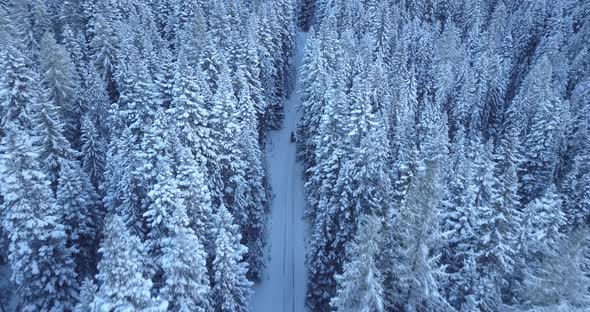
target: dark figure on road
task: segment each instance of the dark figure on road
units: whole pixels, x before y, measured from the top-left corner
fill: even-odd
[[[295,143],[296,142],[296,138],[295,133],[293,130],[291,133],[290,139],[291,143]]]

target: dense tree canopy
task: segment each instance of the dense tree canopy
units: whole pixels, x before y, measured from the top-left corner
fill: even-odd
[[[585,311],[590,309],[589,249],[590,193],[590,4],[582,0],[403,0],[81,0],[0,0],[0,265],[10,273],[17,311],[248,311],[252,285],[264,278],[271,193],[266,155],[269,132],[283,127],[285,104],[299,78],[301,104],[297,105],[297,159],[303,164],[308,232],[306,253],[307,277],[306,301],[310,311],[373,312],[480,311]],[[295,48],[305,49],[301,69],[296,76]],[[298,30],[308,33],[305,47],[297,47]]]

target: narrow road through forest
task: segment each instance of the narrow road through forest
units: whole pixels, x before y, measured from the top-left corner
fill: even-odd
[[[266,272],[261,282],[254,287],[254,294],[252,300],[252,312],[305,312],[305,286],[306,282],[304,233],[306,225],[303,218],[304,200],[303,174],[301,165],[296,162],[296,144],[290,141],[291,132],[295,131],[299,119],[300,95],[299,71],[302,61],[307,34],[299,31],[297,38],[295,61],[296,75],[296,84],[294,89],[285,105],[285,120],[282,130],[271,132],[267,152],[269,167],[270,181],[274,195],[269,223],[268,238],[269,243]]]

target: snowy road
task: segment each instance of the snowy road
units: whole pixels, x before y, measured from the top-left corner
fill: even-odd
[[[252,312],[305,312],[305,288],[306,280],[304,240],[305,224],[303,219],[304,201],[304,191],[301,165],[296,162],[296,145],[290,142],[290,133],[295,130],[299,116],[297,109],[300,105],[299,94],[299,74],[297,70],[296,86],[285,106],[285,121],[282,129],[271,133],[267,150],[270,172],[270,181],[274,195],[268,233],[269,237],[269,251],[266,273],[261,282],[254,287],[255,292],[252,299]],[[295,60],[296,69],[300,68],[307,33],[298,33]]]

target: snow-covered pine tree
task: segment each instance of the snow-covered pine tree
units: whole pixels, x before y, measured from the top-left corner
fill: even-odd
[[[21,45],[23,56],[28,59],[34,61],[38,61],[40,48],[39,43],[42,36],[51,26],[45,1],[33,0],[24,2],[20,1],[13,1],[7,5],[9,8],[8,12],[10,16],[10,26],[14,32],[14,34],[17,38],[18,44]]]
[[[60,208],[61,216],[68,238],[67,242],[75,256],[76,264],[76,271],[81,278],[88,277],[94,275],[96,264],[97,253],[96,252],[99,234],[102,226],[101,221],[103,217],[100,207],[100,200],[88,177],[82,170],[78,161],[71,161],[62,164],[61,173],[58,184],[56,194],[57,203]]]
[[[134,206],[131,206],[136,195],[129,191],[134,178],[133,172],[124,169],[130,165],[131,161],[131,154],[133,153],[135,146],[129,144],[133,139],[129,129],[125,129],[118,137],[112,139],[109,144],[105,165],[105,180],[101,187],[104,194],[103,203],[108,213],[117,213],[128,222],[134,222]],[[135,230],[136,223],[131,229]]]
[[[113,27],[112,21],[108,21],[104,15],[97,11],[95,16],[91,20],[93,29],[91,31],[93,34],[89,46],[89,58],[99,74],[106,84],[109,96],[112,101],[116,101],[118,97],[117,83],[115,79],[115,68],[117,65],[117,58],[118,38]]]
[[[78,302],[75,307],[73,311],[76,312],[87,312],[92,311],[92,303],[97,292],[98,288],[92,279],[85,279],[82,283],[80,288],[80,292]]]
[[[41,80],[47,99],[60,111],[60,119],[64,121],[64,135],[73,143],[80,137],[80,126],[82,113],[78,104],[78,93],[76,88],[79,86],[79,75],[77,75],[76,68],[68,52],[65,47],[57,43],[52,32],[47,32],[43,37],[40,43],[40,70]]]
[[[176,176],[179,189],[186,208],[186,212],[189,218],[189,226],[195,233],[203,245],[208,254],[212,254],[213,246],[213,217],[211,197],[206,176],[206,168],[195,160],[190,148],[180,144],[175,148],[176,170]]]
[[[84,77],[83,91],[81,97],[83,102],[82,106],[86,109],[82,118],[87,117],[92,121],[97,129],[99,137],[106,141],[112,130],[109,124],[109,119],[113,116],[109,116],[110,102],[108,91],[105,83],[93,66],[87,65],[83,73]]]
[[[156,88],[149,73],[146,62],[139,57],[137,49],[131,45],[125,45],[127,54],[121,61],[125,67],[120,72],[122,78],[120,98],[117,104],[113,106],[114,130],[121,135],[111,141],[111,146],[114,150],[108,152],[115,162],[107,158],[107,183],[105,203],[110,209],[128,220],[129,229],[141,237],[146,234],[146,230],[143,215],[149,204],[147,193],[154,182],[154,175],[152,171],[157,155],[167,147],[164,143],[166,137],[162,129],[165,121],[160,119],[164,115],[158,107],[155,96]],[[119,176],[111,181],[108,175]]]
[[[98,265],[98,273],[96,277],[98,285],[98,290],[90,306],[92,312],[109,311],[129,311],[162,312],[167,311],[168,303],[152,295],[152,284],[146,262],[147,256],[144,245],[138,237],[131,234],[127,228],[122,217],[112,214],[107,220],[104,232],[104,237],[99,250],[101,260]]]
[[[444,30],[436,42],[435,48],[436,52],[433,60],[436,80],[433,84],[436,92],[435,99],[440,106],[445,107],[452,105],[456,102],[455,90],[458,84],[460,71],[463,66],[465,54],[464,47],[461,42],[460,30],[451,20],[445,26]],[[452,124],[452,118],[449,127],[456,131],[459,125]]]
[[[243,258],[248,249],[240,243],[241,237],[238,226],[234,224],[233,217],[229,212],[222,204],[214,216],[215,232],[215,247],[213,264],[212,269],[212,299],[213,310],[217,312],[244,312],[249,310],[249,300],[252,283],[247,280],[246,276],[248,269],[247,264]]]
[[[175,44],[175,48],[177,49],[181,48],[177,45],[183,43],[179,40],[182,33],[186,31],[195,16],[201,9],[199,1],[183,0],[178,0],[174,1],[171,1],[171,13],[168,19],[169,22],[173,28]]]
[[[230,13],[230,6],[234,5],[235,0],[229,0],[231,1],[213,2],[210,5],[211,9],[209,19],[209,27],[208,32],[216,48],[220,52],[227,52],[230,48],[230,37],[232,32],[232,28],[239,26],[231,23],[236,21]]]
[[[215,94],[217,87],[220,74],[221,68],[224,64],[225,59],[222,54],[222,51],[218,50],[213,41],[210,34],[206,33],[203,41],[203,45],[199,59],[198,64],[201,70],[204,77],[202,78],[207,82],[208,88],[204,91],[208,91],[210,95],[211,94]]]
[[[564,214],[567,219],[567,226],[572,229],[585,225],[590,215],[590,170],[588,170],[588,155],[583,155],[584,151],[573,159],[574,164],[565,181],[563,186],[564,204],[563,210]]]
[[[282,59],[283,53],[283,37],[284,33],[281,25],[279,24],[280,14],[278,7],[280,4],[276,2],[264,2],[260,9],[260,30],[261,36],[260,47],[263,63],[261,75],[261,81],[265,88],[265,97],[267,102],[266,123],[270,129],[280,129],[282,123],[284,118],[284,113],[283,109],[286,92],[284,81],[286,76],[285,67]]]
[[[227,41],[229,46],[223,49],[226,55],[229,69],[233,77],[237,72],[238,68],[245,68],[246,44],[245,28],[244,21],[245,21],[241,15],[238,1],[228,1],[228,13],[230,17],[229,21],[232,26]]]
[[[250,26],[248,29],[248,37],[246,40],[245,60],[244,73],[247,84],[249,95],[253,104],[257,119],[256,122],[259,135],[259,139],[262,143],[267,131],[265,113],[267,103],[263,100],[264,88],[262,84],[260,76],[262,71],[262,64],[263,60],[261,60],[258,51],[260,45],[259,22],[256,15],[252,14],[248,22]]]
[[[516,306],[515,311],[584,311],[590,308],[590,295],[589,290],[590,280],[588,276],[588,262],[589,244],[586,229],[582,229],[571,232],[568,237],[563,236],[557,240],[558,250],[539,262],[529,271],[517,296],[523,304]]]
[[[399,260],[394,269],[396,278],[392,286],[397,291],[398,297],[392,301],[397,305],[409,311],[419,311],[424,308],[430,311],[453,311],[442,292],[442,281],[446,275],[445,268],[440,263],[440,249],[442,245],[442,234],[440,230],[440,212],[447,189],[442,179],[446,176],[448,152],[447,148],[448,141],[446,121],[442,114],[441,108],[432,103],[427,101],[420,120],[421,127],[424,131],[419,158],[414,177],[409,185],[405,200],[399,209],[395,236],[398,240],[399,245],[396,251],[396,256]]]
[[[331,299],[330,304],[335,311],[360,312],[384,312],[383,285],[383,277],[378,266],[377,257],[380,251],[382,236],[382,218],[375,216],[363,216],[359,221],[359,230],[354,240],[350,242],[347,248],[348,259],[344,265],[342,275],[336,275],[336,279],[338,286],[336,296]]]
[[[491,146],[480,141],[474,141],[474,151],[473,168],[474,172],[472,184],[476,195],[473,202],[475,214],[475,227],[474,231],[476,239],[474,248],[477,264],[479,268],[480,282],[485,283],[483,287],[488,290],[484,293],[480,293],[485,297],[476,298],[479,308],[484,311],[496,310],[501,302],[502,289],[513,271],[516,257],[515,241],[519,224],[513,217],[515,207],[511,206],[511,202],[504,202],[499,190],[500,182],[495,174],[495,164],[492,159]],[[481,137],[476,137],[474,140],[481,140]]]
[[[449,278],[445,284],[445,293],[450,303],[457,308],[466,303],[468,296],[473,294],[468,293],[470,280],[466,274],[474,274],[472,269],[475,261],[474,251],[475,237],[475,218],[474,203],[476,195],[473,185],[473,155],[472,146],[465,139],[465,131],[461,128],[456,135],[452,150],[452,172],[450,176],[448,197],[445,201],[445,211],[441,214],[442,220],[442,228],[446,242],[442,254],[441,260],[447,267]]]
[[[180,205],[165,219],[168,234],[159,241],[162,255],[159,262],[163,272],[163,286],[160,291],[164,299],[168,300],[171,311],[178,311],[187,312],[191,311],[204,312],[211,311],[211,296],[206,263],[207,254],[201,241],[207,238],[199,238],[189,226],[189,219],[186,213],[184,205]],[[174,178],[169,177],[172,181]]]
[[[3,129],[6,129],[11,124],[21,129],[31,129],[33,126],[32,119],[32,115],[35,111],[34,106],[38,104],[39,88],[37,77],[22,54],[23,52],[14,47],[6,49],[2,56],[2,62],[1,67],[3,71],[0,77],[0,87],[5,91],[0,93],[0,110],[2,118],[1,123]]]
[[[237,224],[241,227],[245,225],[247,211],[239,207],[235,203],[235,194],[236,186],[244,182],[244,172],[246,165],[241,158],[242,152],[238,149],[239,119],[237,107],[237,99],[235,95],[229,69],[224,61],[219,77],[218,88],[212,99],[209,122],[211,130],[210,138],[213,143],[213,158],[208,162],[210,188],[214,204],[217,205],[223,204],[233,215]]]
[[[572,92],[570,99],[570,107],[572,117],[567,132],[567,152],[560,158],[560,162],[567,168],[569,164],[571,168],[564,178],[559,188],[564,196],[564,210],[570,228],[574,228],[585,225],[590,215],[590,123],[586,122],[590,119],[590,77],[579,82]]]
[[[257,118],[253,100],[250,93],[251,89],[244,72],[239,68],[236,77],[238,81],[237,112],[240,131],[237,138],[237,147],[242,165],[241,172],[241,183],[235,183],[234,203],[236,211],[241,211],[244,219],[239,221],[242,228],[243,244],[249,249],[246,258],[249,264],[249,278],[255,280],[261,277],[264,264],[265,233],[268,208],[267,197],[267,191],[264,184],[264,170],[262,160],[261,148],[257,139]]]
[[[343,149],[344,157],[334,185],[327,195],[322,195],[329,198],[326,207],[331,216],[336,224],[331,244],[331,248],[339,268],[347,257],[345,253],[345,247],[348,242],[354,239],[360,218],[365,215],[388,216],[390,212],[390,202],[393,198],[389,173],[390,169],[387,163],[389,159],[386,127],[378,109],[375,113],[369,96],[371,92],[365,88],[364,77],[357,77],[353,86],[352,97],[352,103],[345,119],[345,130],[347,134],[344,139],[348,146],[357,146],[349,150]]]
[[[209,124],[210,113],[206,101],[208,99],[204,90],[207,86],[203,79],[203,74],[198,70],[193,69],[187,59],[188,52],[184,48],[180,50],[174,76],[173,97],[171,109],[166,112],[175,122],[175,126],[178,130],[180,143],[184,146],[190,148],[194,158],[200,166],[207,166],[214,162],[215,156],[213,146],[214,143],[210,137],[211,131]]]
[[[327,67],[325,61],[320,53],[320,48],[316,33],[312,29],[308,35],[301,71],[301,82],[302,95],[301,93],[302,116],[299,122],[297,131],[298,143],[298,156],[304,163],[307,169],[315,164],[314,156],[315,146],[312,139],[317,133],[317,129],[319,125],[319,119],[325,103],[325,94],[328,87],[327,82],[328,76]]]
[[[559,251],[559,243],[563,235],[560,230],[566,223],[566,218],[562,210],[562,199],[557,193],[554,185],[550,185],[543,195],[529,203],[524,209],[523,214],[523,222],[519,239],[519,251],[523,257],[528,260],[521,264],[525,266],[531,264],[544,256],[553,255]]]
[[[73,30],[71,26],[66,24],[63,28],[62,34],[61,35],[62,39],[60,42],[65,48],[76,70],[77,77],[83,84],[85,77],[84,78],[85,73],[87,64],[86,59],[86,39],[80,30],[81,29]]]
[[[401,68],[401,77],[397,99],[399,105],[396,106],[394,125],[393,134],[391,141],[392,145],[392,152],[395,158],[394,169],[394,174],[395,204],[399,207],[405,199],[409,185],[414,174],[418,151],[416,124],[416,115],[418,107],[417,89],[415,75],[415,71],[413,67],[408,69],[404,64]],[[406,62],[406,57],[402,57],[402,64]]]
[[[336,201],[338,197],[334,192],[339,173],[343,172],[342,163],[349,156],[350,150],[346,136],[353,126],[346,117],[347,112],[346,107],[348,103],[340,86],[335,84],[329,94],[328,104],[322,116],[315,144],[319,147],[315,152],[317,162],[315,166],[309,169],[310,179],[305,186],[310,198],[309,205],[316,205],[310,209],[314,212],[313,229],[312,236],[307,254],[307,263],[310,270],[308,292],[307,296],[312,309],[324,310],[329,309],[329,298],[334,295],[336,285],[333,277],[341,268],[344,253],[342,241],[338,236],[338,220],[340,207]]]
[[[138,213],[142,214],[138,221],[146,220],[145,229],[148,239],[147,246],[151,257],[158,258],[160,254],[158,245],[158,241],[168,233],[164,222],[166,217],[172,213],[178,206],[182,205],[176,185],[176,180],[173,179],[172,172],[174,165],[174,160],[172,156],[174,145],[173,128],[167,127],[168,121],[167,116],[161,108],[157,114],[152,125],[144,134],[140,147],[135,156],[138,161],[134,174],[141,185],[141,190],[146,192],[141,199]],[[163,201],[158,205],[156,201]],[[165,180],[168,176],[170,181]]]
[[[148,194],[151,204],[149,208],[144,215],[149,223],[148,244],[150,251],[150,256],[156,260],[157,272],[156,281],[163,298],[168,301],[170,308],[174,311],[209,311],[209,283],[206,265],[206,253],[203,246],[193,230],[189,228],[189,219],[186,213],[186,207],[177,180],[172,171],[172,159],[167,155],[162,155],[155,168],[157,172],[155,185]]]
[[[552,69],[547,57],[542,57],[535,62],[515,100],[518,111],[514,113],[516,117],[515,124],[519,123],[525,127],[522,131],[524,135],[522,150],[523,161],[519,171],[520,187],[520,193],[523,204],[527,204],[542,194],[554,176],[557,158],[556,153],[561,140],[562,129],[561,112],[563,112],[563,103],[554,90],[551,83]]]
[[[291,92],[295,83],[293,82],[294,62],[294,57],[297,31],[296,22],[296,11],[293,0],[280,0],[272,2],[276,4],[275,10],[277,12],[279,32],[277,34],[280,41],[280,49],[281,53],[278,59],[282,68],[281,72],[283,76],[277,76],[278,79],[281,79],[283,92],[280,96],[286,98]]]
[[[34,116],[36,139],[36,144],[40,149],[39,159],[43,170],[50,182],[51,188],[55,193],[61,174],[62,167],[66,165],[65,163],[76,161],[77,152],[71,148],[70,143],[64,135],[64,124],[56,106],[50,101],[40,96],[37,101],[39,101],[34,107],[36,111]]]
[[[106,147],[104,143],[104,139],[100,137],[99,133],[90,117],[84,115],[82,122],[82,129],[81,139],[82,145],[81,150],[83,172],[87,175],[95,189],[98,190],[100,185],[105,181],[104,175],[106,158]]]
[[[17,292],[20,299],[20,310],[25,311],[63,311],[73,309],[76,302],[78,287],[72,254],[66,245],[67,239],[65,228],[60,219],[60,213],[45,175],[40,171],[37,152],[27,131],[14,125],[5,130],[7,134],[2,143],[2,159],[0,165],[2,181],[0,190],[4,199],[2,206],[2,224],[9,236],[9,253],[8,258],[12,273],[12,281],[17,288]]]

